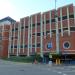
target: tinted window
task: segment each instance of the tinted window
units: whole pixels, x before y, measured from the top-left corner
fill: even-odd
[[[25,26],[25,28],[28,28],[28,26]]]
[[[40,26],[40,23],[37,23],[38,26]]]
[[[21,29],[24,29],[24,27],[21,27]]]
[[[56,30],[52,30],[52,33],[56,33]]]
[[[35,45],[32,45],[32,47],[35,47]]]
[[[18,30],[18,28],[15,28],[15,30]]]
[[[22,44],[20,47],[23,48]]]
[[[50,23],[49,22],[49,20],[46,20],[46,24]]]
[[[14,31],[14,29],[11,30]]]
[[[72,14],[68,16],[70,17],[68,18],[74,18],[74,15]]]
[[[51,31],[46,31],[46,34],[49,34],[50,32]]]
[[[27,48],[27,45],[25,45],[25,48]]]
[[[17,46],[14,46],[14,48],[17,48]]]
[[[62,19],[63,20],[67,19],[67,16],[63,16]]]
[[[58,21],[60,21],[60,17],[58,17]]]
[[[10,47],[13,48],[13,46]]]
[[[35,35],[35,33],[31,34],[34,35]]]
[[[71,31],[75,31],[75,27],[71,27],[70,29]]]
[[[51,22],[55,22],[55,19],[52,19]]]
[[[38,42],[37,47],[40,47],[40,43],[39,44]]]
[[[37,36],[40,36],[40,33],[37,33]]]
[[[35,24],[32,24],[32,27],[35,27]]]

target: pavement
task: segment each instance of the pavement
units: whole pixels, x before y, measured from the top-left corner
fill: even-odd
[[[56,65],[42,64],[38,64],[26,63],[21,63],[8,61],[0,60],[0,75],[75,75],[75,65],[67,65],[69,66],[63,65],[58,66]]]

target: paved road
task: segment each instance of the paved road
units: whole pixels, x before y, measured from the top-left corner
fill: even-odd
[[[38,65],[33,64],[29,64],[21,63],[12,62],[0,60],[0,75],[75,75],[75,66],[56,66],[44,65],[36,64]]]

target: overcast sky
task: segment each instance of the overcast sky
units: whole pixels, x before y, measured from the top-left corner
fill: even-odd
[[[53,9],[55,8],[54,4],[55,6],[55,0],[0,0],[0,19],[5,17],[8,16],[9,16],[18,21],[19,21],[20,18],[31,15],[32,14],[39,13],[37,12],[42,12]],[[64,6],[64,5],[73,3],[75,6],[75,0],[57,0],[57,7],[59,7]]]

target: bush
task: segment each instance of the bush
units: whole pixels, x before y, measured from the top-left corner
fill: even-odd
[[[40,54],[35,53],[34,58],[35,61],[36,59],[39,63],[41,60]]]
[[[28,63],[33,62],[33,57],[32,56],[26,57],[28,56],[24,57],[16,56],[11,56],[10,58],[6,59],[6,60],[18,62],[24,62]]]

